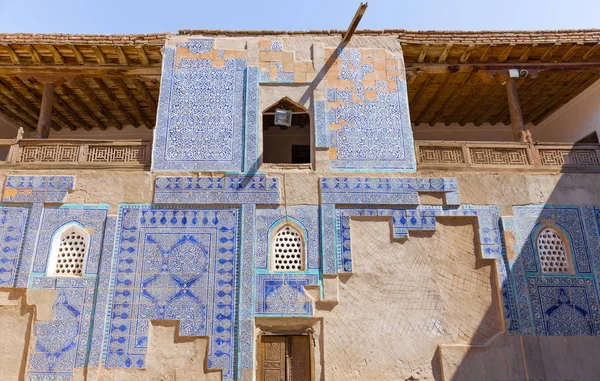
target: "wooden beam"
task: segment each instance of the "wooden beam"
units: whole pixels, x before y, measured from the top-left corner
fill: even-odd
[[[416,109],[418,104],[423,96],[426,90],[428,85],[431,80],[432,76],[426,76],[423,82],[419,88],[417,92],[413,98],[408,101],[411,105],[410,109]]]
[[[366,10],[369,4],[365,3],[361,3],[354,16],[347,30],[346,31],[343,36],[343,41],[348,42],[349,42],[356,29]]]
[[[599,71],[575,89],[565,94],[555,94],[549,101],[544,103],[545,106],[549,106],[553,102],[560,97],[565,97],[571,99],[576,96],[587,88],[595,82],[600,78],[600,71]],[[543,121],[552,114],[564,104],[558,102],[553,106],[546,110],[540,115],[536,118],[533,119],[533,124],[537,125]],[[563,87],[561,92],[566,90],[570,88],[571,83],[574,83],[576,79],[581,78],[579,76],[571,82],[568,86]],[[586,72],[581,74],[587,74]]]
[[[470,44],[465,50],[461,56],[459,60],[460,63],[464,63],[468,62],[471,52],[474,50],[475,46],[475,44]]]
[[[55,92],[55,95],[54,99],[57,105],[61,107],[65,111],[69,117],[73,119],[82,126],[85,130],[91,130],[91,128],[88,124],[71,106],[71,105],[62,99],[59,93]],[[43,91],[43,84],[38,81],[33,77],[29,82],[39,91]],[[69,128],[73,131],[77,129],[77,126],[70,123]],[[41,95],[39,98],[41,99]]]
[[[88,116],[94,123],[95,121],[96,126],[102,130],[106,130],[107,126],[102,120],[98,118],[80,98],[64,83],[60,88],[63,93],[68,98],[82,111],[83,115]]]
[[[102,102],[98,97],[88,86],[83,78],[79,77],[74,79],[74,82],[78,87],[85,95],[95,106],[100,113],[108,118],[118,130],[122,130],[123,126],[119,120],[106,108]]]
[[[542,61],[547,61],[551,60],[554,53],[561,45],[561,43],[556,43],[551,47],[542,55],[541,60]]]
[[[135,118],[127,109],[104,82],[99,78],[94,78],[94,80],[100,89],[100,90],[104,92],[111,102],[113,102],[113,105],[117,107],[133,127],[138,127],[142,124],[135,119]]]
[[[437,112],[433,119],[428,124],[432,125],[445,113],[447,109],[454,100],[462,91],[465,87],[466,83],[472,78],[473,73],[468,73],[454,90]]]
[[[476,76],[475,86],[471,87],[468,92],[464,98],[459,102],[457,104],[452,111],[452,112],[445,121],[445,125],[448,125],[452,123],[452,121],[460,122],[460,120],[457,120],[457,114],[467,105],[471,104],[478,99],[478,95],[476,89],[478,89],[481,85],[482,80]]]
[[[570,60],[575,54],[579,47],[583,46],[583,42],[578,42],[574,44],[573,45],[563,56],[562,55],[561,62],[564,62]]]
[[[497,102],[492,102],[492,104],[474,121],[474,125],[476,126],[480,126],[482,124],[486,122],[490,122],[491,125],[491,123],[489,120],[491,116],[493,111],[499,107]],[[502,101],[504,101],[504,97],[502,95]],[[502,102],[503,104],[507,102]]]
[[[510,116],[508,108],[508,102],[505,103],[500,112],[491,120],[490,125],[494,125],[502,121],[504,125],[510,123]],[[532,79],[522,79],[519,81],[517,81],[517,86],[520,93],[525,94],[529,88],[533,87],[539,79],[541,77],[537,77]],[[508,113],[508,122],[503,122],[507,119],[504,116]]]
[[[516,44],[512,43],[510,44],[509,44],[499,56],[497,60],[500,63],[505,63]]]
[[[3,93],[22,109],[25,110],[28,115],[34,119],[38,120],[37,119],[40,113],[40,109],[32,104],[31,102],[17,91],[17,89],[11,86],[2,79],[0,79],[0,91]]]
[[[91,46],[92,51],[93,50],[96,57],[97,63],[100,65],[106,65],[106,58],[104,54],[98,46]]]
[[[145,51],[143,46],[139,46],[137,47],[136,47],[140,61],[142,65],[149,65],[149,60],[147,55]]]
[[[497,80],[489,91],[472,106],[468,113],[460,120],[459,125],[464,126],[468,122],[472,120],[475,114],[479,111],[480,105],[484,104],[496,91],[501,85]]]
[[[79,50],[75,45],[71,45],[70,47],[79,65],[83,65],[85,64],[85,60],[82,54]]]
[[[129,65],[129,62],[127,57],[124,51],[121,46],[115,46],[115,47],[117,54],[118,59],[120,64],[124,66]]]
[[[134,96],[128,88],[123,79],[119,78],[114,78],[116,79],[112,79],[113,83],[121,90],[130,103],[134,108],[139,118],[147,128],[152,129],[154,125],[146,114],[141,106]]]
[[[483,63],[487,62],[490,56],[493,49],[496,45],[497,44],[492,43],[487,46],[486,49],[481,56],[479,60],[479,61]]]
[[[530,112],[529,112],[527,117],[525,123],[535,119],[535,116],[544,111],[551,108],[555,101],[559,98],[563,96],[568,94],[572,89],[573,84],[577,83],[583,78],[587,77],[590,74],[587,72],[582,72],[577,75],[565,85],[558,87],[559,90],[548,98],[543,101],[540,105]]]
[[[506,83],[507,96],[511,121],[513,135],[515,142],[526,142],[525,130],[521,106],[520,103],[518,90],[516,84],[516,78],[509,78]]]
[[[425,59],[430,46],[429,44],[425,44],[422,48],[420,52],[418,57],[417,62],[421,63],[424,62]]]
[[[446,75],[444,80],[436,91],[434,95],[431,97],[426,106],[423,110],[418,116],[415,120],[415,125],[418,125],[422,123],[424,118],[433,104],[437,99],[437,94],[443,94],[443,93],[447,86],[451,81],[452,75],[448,74],[449,75]]]
[[[440,55],[438,61],[438,63],[445,63],[446,60],[453,45],[452,43],[448,43]]]
[[[146,86],[145,85],[141,80],[137,79],[133,79],[133,81],[138,91],[142,96],[148,105],[151,111],[153,117],[157,116],[156,115],[157,105]]]
[[[22,65],[0,66],[0,75],[12,75],[17,74],[25,76],[31,76],[39,74],[53,74],[65,76],[78,76],[82,75],[87,76],[100,76],[108,78],[114,77],[133,76],[137,75],[160,78],[161,73],[161,69],[160,65],[154,65],[149,66],[135,65],[124,66],[116,65],[108,65],[104,66],[87,64],[78,66],[70,65],[61,66],[52,64],[54,65],[40,65],[36,66],[28,65]]]
[[[36,137],[45,139],[49,137],[49,135],[52,123],[51,121],[54,96],[55,86],[47,82],[44,86],[41,106],[40,109],[40,113],[36,130]]]
[[[600,47],[600,43],[597,43],[588,50],[582,57],[583,61],[587,61],[591,58],[593,57],[596,52]]]
[[[27,45],[26,48],[29,52],[34,64],[37,65],[43,64],[41,58],[39,54],[33,45]]]
[[[50,51],[53,58],[55,64],[64,64],[64,60],[63,58],[56,48],[53,45],[49,45],[47,46]]]
[[[10,58],[13,65],[20,65],[21,63],[20,57],[18,55],[14,50],[9,44],[2,44],[3,47],[7,52]]]
[[[520,62],[527,62],[532,53],[534,48],[538,46],[538,43],[531,43],[527,48],[524,53],[520,56],[519,61]]]
[[[406,71],[421,72],[429,74],[464,73],[483,70],[492,71],[508,70],[513,68],[543,71],[579,71],[586,70],[594,72],[600,67],[600,62],[575,62],[553,63],[507,63],[485,64],[471,64],[469,63],[459,64],[419,63],[405,63]]]
[[[0,113],[1,113],[8,118],[19,125],[19,127],[23,126],[27,127],[30,131],[34,131],[35,129],[35,124],[33,124],[29,121],[25,120],[18,111],[16,111],[10,110],[1,104],[0,105]],[[1,99],[1,94],[0,97]]]

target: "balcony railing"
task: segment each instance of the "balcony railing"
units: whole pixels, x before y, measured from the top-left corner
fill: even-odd
[[[541,143],[533,145],[526,143],[498,142],[433,141],[416,141],[415,144],[418,169],[437,169],[484,168],[498,170],[532,169],[546,171],[600,172],[600,145],[594,144]]]
[[[10,140],[0,140],[0,146],[9,147],[4,166],[17,166],[21,168],[55,168],[59,169],[88,168],[143,169],[150,166],[151,160],[151,142],[136,140],[97,140],[53,139],[23,139],[18,141]]]

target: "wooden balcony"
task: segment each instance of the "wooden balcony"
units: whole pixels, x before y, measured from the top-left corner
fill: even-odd
[[[450,170],[454,171],[469,170],[517,171],[524,170],[528,171],[557,172],[600,172],[600,145],[593,144],[538,143],[533,145],[526,143],[500,142],[433,141],[416,141],[415,146],[418,169]]]
[[[0,162],[0,166],[23,169],[76,169],[80,168],[93,169],[149,169],[151,162],[151,142],[138,140],[98,140],[62,139],[22,139],[20,140],[0,140],[0,151],[4,153],[5,161]]]

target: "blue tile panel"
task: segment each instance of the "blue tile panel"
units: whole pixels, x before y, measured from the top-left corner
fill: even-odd
[[[446,194],[446,205],[460,205],[456,178],[375,178],[353,177],[326,177],[320,179],[321,199],[322,203],[345,204],[370,204],[419,205],[418,192],[440,192]]]
[[[327,120],[327,101],[323,100],[316,100],[314,103],[314,114],[315,136],[315,147],[320,148],[329,148],[329,130]]]
[[[243,204],[247,203],[254,204],[279,204],[280,200],[279,179],[260,175],[250,175],[246,176],[236,175],[228,175],[224,177],[157,177],[155,186],[154,202],[158,204]]]
[[[28,203],[41,203],[45,202],[54,203],[62,203],[67,195],[68,191],[72,189],[74,184],[74,176],[8,176],[6,182],[3,194],[3,202]]]
[[[246,96],[246,105],[244,139],[245,148],[244,159],[244,171],[252,173],[258,171],[259,161],[258,147],[259,129],[259,103],[258,99],[259,87],[259,69],[255,67],[249,67],[247,71]]]
[[[237,361],[238,375],[243,375],[245,371],[252,371],[254,362],[254,275],[255,273],[254,266],[256,223],[256,205],[250,204],[248,205],[242,205],[242,235],[241,239],[242,245],[240,265],[240,283],[238,304],[239,308],[237,335],[235,350],[237,357]]]
[[[284,65],[282,60],[274,61],[269,59],[266,63],[267,65],[268,71],[262,71],[260,74],[260,83],[294,83],[294,71],[284,71]],[[278,40],[270,40],[270,45],[266,46],[261,49],[263,51],[270,51],[283,52],[283,45],[282,41]],[[274,65],[274,69],[273,76],[271,74],[271,69]]]
[[[340,72],[330,70],[331,74],[327,75],[327,87],[329,135],[329,143],[336,157],[330,163],[332,170],[361,171],[399,171],[412,172],[416,170],[412,130],[409,118],[407,89],[405,80],[399,80],[397,67],[381,71],[374,66],[379,59],[385,65],[388,52],[369,49],[350,49],[346,47],[337,49],[332,55],[337,54],[335,69]],[[390,55],[389,59],[398,59]]]
[[[21,248],[25,234],[26,223],[29,209],[21,207],[12,207],[2,206],[0,209],[0,287],[13,287],[16,279],[20,255]]]
[[[304,290],[304,286],[314,285],[318,285],[318,275],[314,274],[256,274],[256,290],[255,313],[259,315],[293,316],[312,315],[313,311],[312,300]]]
[[[238,258],[238,209],[155,209],[148,206],[125,206],[120,207],[119,216],[116,256],[113,266],[111,303],[109,313],[108,344],[105,367],[110,368],[144,368],[145,362],[149,319],[180,320],[180,335],[210,336],[208,368],[223,369],[223,380],[234,379],[235,360],[234,355],[237,280]]]
[[[305,238],[306,248],[306,268],[309,270],[318,270],[321,266],[320,262],[319,231],[319,211],[318,206],[291,206],[285,207],[281,206],[276,208],[261,208],[257,209],[256,214],[255,268],[266,270],[269,268],[269,244],[271,237],[279,227],[288,222],[292,222],[301,228]]]
[[[229,52],[216,50],[213,48],[214,39],[191,38],[186,42],[180,42],[175,46],[169,40],[164,48],[161,87],[154,141],[152,170],[231,171],[242,172],[243,154],[243,141],[247,66],[246,58],[234,57],[219,59],[219,55],[229,56]],[[197,54],[197,58],[179,57],[176,52],[181,49],[187,49],[187,54]]]

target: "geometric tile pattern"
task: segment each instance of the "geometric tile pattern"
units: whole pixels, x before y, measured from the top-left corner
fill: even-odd
[[[263,175],[228,175],[224,177],[157,177],[155,182],[154,203],[159,204],[280,204],[279,178],[274,177],[267,177]]]
[[[258,170],[259,158],[258,152],[259,128],[259,103],[258,99],[259,87],[259,69],[255,67],[248,67],[246,79],[246,104],[244,136],[244,172],[254,173]]]
[[[244,123],[246,70],[245,51],[225,51],[213,48],[214,39],[190,38],[187,42],[179,43],[173,46],[173,42],[168,41],[164,48],[163,67],[156,128],[154,135],[152,169],[157,170],[234,171],[238,172],[242,171],[243,155],[242,151]]]
[[[73,188],[75,176],[8,176],[6,182],[3,194],[3,202],[30,203],[46,202],[59,203],[63,202],[69,190]]]
[[[13,287],[17,273],[17,268],[19,260],[21,248],[25,234],[25,230],[29,209],[21,207],[10,207],[2,206],[0,209],[0,287]]]
[[[314,115],[315,137],[315,148],[329,148],[329,134],[327,120],[327,102],[324,100],[315,100],[314,105]]]
[[[301,315],[312,315],[312,299],[304,292],[304,286],[313,285],[318,285],[318,274],[257,274],[256,279],[256,305],[255,313],[262,315],[294,316]]]
[[[408,99],[405,81],[399,79],[398,61],[397,57],[383,49],[359,49],[339,48],[325,50],[326,58],[337,54],[335,70],[330,69],[326,75],[327,97],[329,113],[328,118],[329,127],[330,163],[332,169],[350,171],[397,171],[414,172],[416,168],[412,131],[408,111]]]
[[[223,369],[223,380],[234,379],[234,331],[236,312],[238,237],[238,209],[157,209],[147,205],[122,205],[119,212],[116,257],[113,262],[111,301],[109,311],[108,345],[105,366],[109,368],[144,368],[147,344],[149,319],[176,319],[180,321],[180,335],[208,336],[210,340],[208,368]]]

